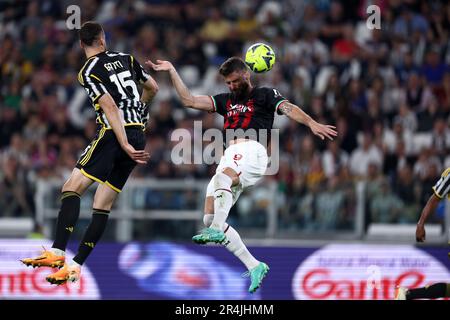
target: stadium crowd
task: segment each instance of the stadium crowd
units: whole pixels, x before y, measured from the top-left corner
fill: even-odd
[[[96,20],[104,25],[109,49],[130,52],[140,61],[162,59],[172,61],[192,92],[213,95],[227,90],[217,71],[219,65],[229,56],[242,56],[248,46],[256,42],[266,42],[275,49],[277,61],[272,71],[254,77],[255,84],[273,87],[320,122],[336,125],[339,135],[335,141],[327,142],[312,136],[307,128],[276,115],[275,124],[280,130],[280,171],[266,179],[278,183],[279,224],[281,228],[312,230],[353,229],[355,213],[355,182],[365,181],[366,222],[415,223],[442,169],[450,166],[450,3],[446,1],[388,1],[228,0],[116,1],[84,0],[77,3],[81,9],[81,21]],[[94,113],[85,93],[77,80],[77,74],[86,59],[79,47],[76,30],[67,29],[67,7],[75,1],[22,1],[0,1],[0,216],[33,216],[35,211],[34,194],[37,179],[67,178],[81,153],[96,133]],[[193,129],[193,121],[202,120],[202,130],[222,126],[222,117],[215,114],[205,114],[182,108],[166,75],[151,72],[161,88],[152,104],[147,139],[152,158],[147,166],[139,166],[134,177],[154,177],[160,179],[209,178],[216,168],[205,164],[175,165],[170,159],[173,143],[167,143],[174,128]],[[377,4],[381,10],[380,29],[368,29],[366,7],[371,4]],[[257,201],[262,210],[268,203]]]

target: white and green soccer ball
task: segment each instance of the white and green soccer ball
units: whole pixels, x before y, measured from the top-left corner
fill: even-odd
[[[263,43],[256,43],[249,47],[246,52],[245,58],[245,62],[252,71],[258,73],[262,73],[271,70],[275,62],[275,53],[272,48],[268,45]]]

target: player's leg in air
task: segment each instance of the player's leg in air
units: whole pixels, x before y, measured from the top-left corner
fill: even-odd
[[[395,296],[395,300],[403,300],[426,299],[434,299],[441,298],[450,297],[450,283],[436,283],[429,286],[418,288],[409,289],[401,287],[396,288]]]
[[[114,134],[111,130],[99,136],[94,142],[96,146],[95,150],[82,155],[68,182],[64,183],[63,190],[61,211],[59,212],[54,243],[50,250],[45,250],[40,257],[21,260],[24,264],[39,267],[46,266],[63,268],[45,278],[52,284],[61,284],[67,281],[77,281],[80,276],[81,267],[101,237],[106,226],[110,210],[118,194],[124,186],[129,176],[137,163],[128,156],[121,148],[116,145]],[[73,231],[80,212],[80,197],[94,181],[100,183],[94,196],[93,209],[93,214],[89,225],[85,232],[76,255],[68,264],[65,260],[65,251],[69,238]],[[145,139],[141,127],[127,129],[127,135],[132,145],[142,151],[145,145]]]
[[[88,257],[101,237],[106,227],[110,211],[115,200],[117,198],[118,192],[114,190],[106,183],[98,186],[94,197],[92,218],[88,227],[87,228],[79,245],[78,251],[70,263],[65,263],[62,269],[46,277],[46,280],[53,284],[61,284],[67,281],[75,282],[79,280],[81,272],[81,267]]]
[[[205,202],[205,208],[203,221],[206,228],[202,230],[200,234],[194,236],[193,241],[199,244],[214,243],[222,244],[239,259],[243,262],[247,269],[251,280],[251,284],[249,288],[249,292],[254,293],[260,286],[269,269],[266,263],[256,260],[248,250],[235,229],[226,222],[230,209],[238,199],[244,188],[254,185],[263,175],[267,166],[267,154],[265,149],[258,150],[251,156],[247,155],[253,151],[246,143],[243,143],[237,152],[238,156],[230,151],[237,148],[230,148],[222,158],[215,174],[208,185]],[[227,160],[231,153],[233,166],[226,166]],[[245,147],[248,148],[247,152],[244,151]]]
[[[80,169],[75,168],[70,177],[62,187],[61,201],[61,205],[56,225],[55,238],[51,249],[47,250],[45,248],[41,255],[35,258],[28,258],[21,260],[25,265],[35,267],[54,267],[61,268],[65,266],[65,252],[67,244],[78,219],[80,211],[80,197],[85,191],[94,181],[81,173]]]

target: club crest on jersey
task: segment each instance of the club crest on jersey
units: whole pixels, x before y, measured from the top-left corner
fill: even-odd
[[[231,105],[230,109],[227,111],[227,115],[228,117],[241,113],[249,112],[253,112],[253,108],[254,107],[240,104],[234,104],[236,105]]]

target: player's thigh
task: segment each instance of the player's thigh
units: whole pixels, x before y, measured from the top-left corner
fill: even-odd
[[[240,184],[245,188],[255,185],[264,175],[267,169],[268,159],[267,152],[263,146],[256,142],[251,141],[247,143],[247,149],[242,158],[237,162],[239,167],[240,173]]]
[[[112,170],[114,164],[117,151],[120,147],[118,144],[113,131],[111,130],[101,129],[97,134],[96,138],[92,141],[82,154],[77,162],[76,166],[85,177],[100,183],[104,183]]]
[[[219,173],[223,173],[230,177],[232,180],[232,184],[233,186],[239,184],[239,182],[240,170],[235,161],[232,160],[229,156],[225,155],[223,156],[222,156],[218,166],[216,169],[216,174]]]
[[[99,186],[98,186],[94,197],[93,208],[96,209],[106,210],[110,211],[119,193],[106,184],[99,184]]]
[[[117,151],[114,162],[113,167],[105,182],[109,187],[118,192],[121,192],[132,171],[136,167],[137,163],[133,160],[120,148]],[[128,140],[131,145],[137,150],[143,150],[145,147],[145,137],[141,129],[127,129],[126,131]]]
[[[120,193],[124,187],[131,173],[136,166],[136,162],[130,159],[130,161],[116,163],[106,180],[105,183],[107,186],[118,193]]]
[[[86,190],[94,181],[81,173],[80,169],[76,168],[74,168],[69,178],[64,184],[62,188],[62,192],[72,191],[82,195]]]

